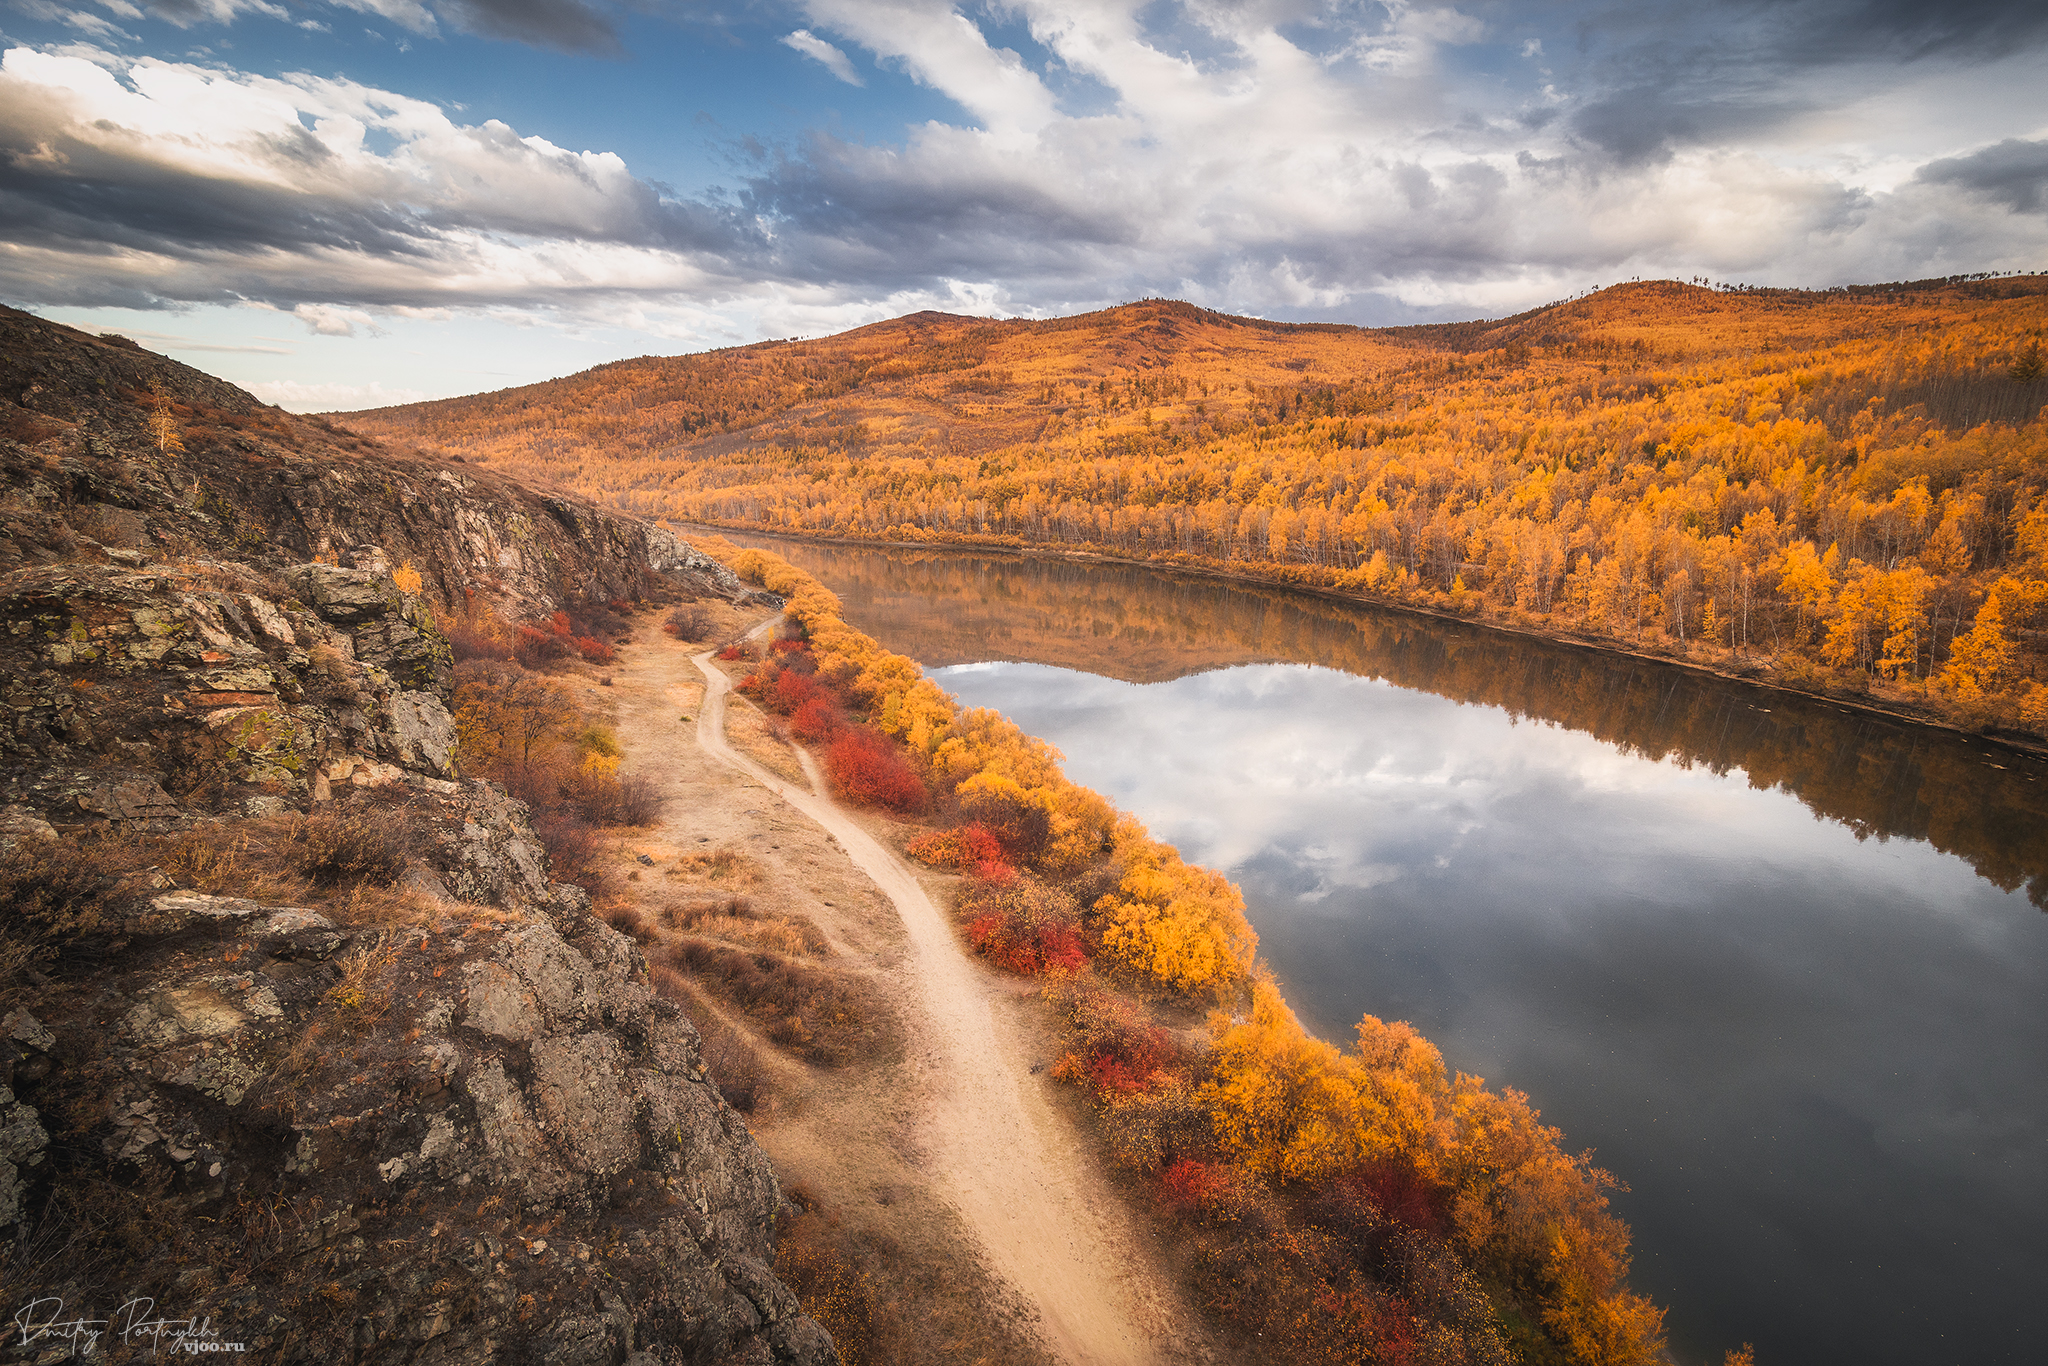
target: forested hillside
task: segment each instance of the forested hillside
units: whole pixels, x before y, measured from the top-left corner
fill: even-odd
[[[815,342],[766,344],[691,357],[645,358],[498,394],[348,415],[354,428],[549,478],[642,512],[719,525],[904,541],[1056,546],[1240,572],[1682,656],[1797,684],[1861,690],[1978,724],[2048,728],[2048,435],[2041,335],[2048,326],[2048,276],[1928,281],[1823,292],[1711,290],[1667,281],[1627,285],[1497,322],[1382,330],[1257,322],[1155,300],[1056,322],[995,322],[925,313]]]

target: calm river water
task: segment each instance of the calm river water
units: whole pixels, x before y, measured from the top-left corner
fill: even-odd
[[[1341,1043],[1362,1012],[1414,1021],[1458,1068],[1516,1088],[1632,1188],[1614,1202],[1635,1231],[1635,1284],[1666,1305],[1673,1350],[1689,1366],[1750,1340],[1761,1362],[1933,1365],[2041,1360],[2035,1323],[2048,1277],[2048,1041],[2048,768],[1941,732],[1891,725],[1814,701],[1448,623],[1122,566],[763,542],[838,591],[850,622],[925,665],[966,704],[996,707],[1065,751],[1068,773],[1133,811],[1192,860],[1224,870],[1243,887],[1263,950],[1309,1026]]]

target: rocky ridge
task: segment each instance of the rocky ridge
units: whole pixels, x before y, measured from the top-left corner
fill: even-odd
[[[771,1270],[780,1191],[763,1155],[701,1067],[697,1033],[677,1007],[651,993],[635,946],[591,915],[582,889],[553,882],[524,807],[490,784],[462,778],[448,703],[450,654],[433,615],[480,598],[519,618],[580,599],[648,601],[749,591],[659,528],[449,462],[426,461],[266,407],[229,385],[133,347],[0,309],[0,994],[0,1238],[0,1278],[27,1317],[8,1350],[38,1363],[86,1353],[79,1319],[99,1323],[95,1354],[140,1355],[184,1330],[292,1361],[831,1362],[836,1353]],[[324,839],[396,861],[391,894],[272,905],[261,874]],[[135,1329],[141,1301],[173,1328]]]

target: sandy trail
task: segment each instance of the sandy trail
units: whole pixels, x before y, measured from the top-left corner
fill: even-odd
[[[708,755],[753,779],[836,838],[854,865],[894,904],[910,939],[918,1070],[931,1102],[915,1127],[933,1183],[982,1243],[992,1266],[1037,1309],[1049,1346],[1074,1366],[1136,1366],[1165,1360],[1184,1346],[1188,1323],[1157,1261],[1134,1243],[1121,1202],[1083,1150],[1070,1120],[1049,1104],[1043,1083],[1031,1077],[1027,1046],[997,1015],[1004,989],[963,951],[951,926],[908,866],[822,793],[816,765],[803,755],[815,791],[793,785],[732,748],[724,732],[729,681],[706,653],[693,657],[706,685],[696,719],[696,741]]]

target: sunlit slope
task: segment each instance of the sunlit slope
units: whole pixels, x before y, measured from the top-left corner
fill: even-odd
[[[763,452],[785,464],[791,449],[975,455],[1047,437],[1075,409],[1099,407],[1098,384],[1173,371],[1172,393],[1150,393],[1157,416],[1207,406],[1199,381],[1297,387],[1312,378],[1325,382],[1409,364],[1412,350],[1355,327],[1292,325],[1229,317],[1177,303],[1150,301],[1065,320],[1000,322],[927,311],[812,342],[761,344],[690,356],[640,358],[599,367],[568,378],[488,394],[349,414],[350,425],[465,454],[506,461],[539,471],[637,487],[649,486],[636,457],[739,460]],[[1116,410],[1134,418],[1135,404],[1120,400]],[[595,455],[612,467],[602,472],[590,464]],[[1180,393],[1183,380],[1193,380],[1193,397]]]
[[[524,390],[350,416],[351,425],[567,483],[644,512],[724,525],[918,542],[1059,546],[1232,570],[1752,669],[1807,685],[1873,690],[1890,702],[2038,732],[2048,721],[2040,644],[2048,640],[2048,432],[2040,346],[2048,325],[2048,277],[2007,277],[1824,291],[1721,292],[1666,281],[1623,286],[1505,320],[1389,330],[1267,324],[1154,300],[1062,321],[993,323],[926,313],[823,340],[623,363]]]

